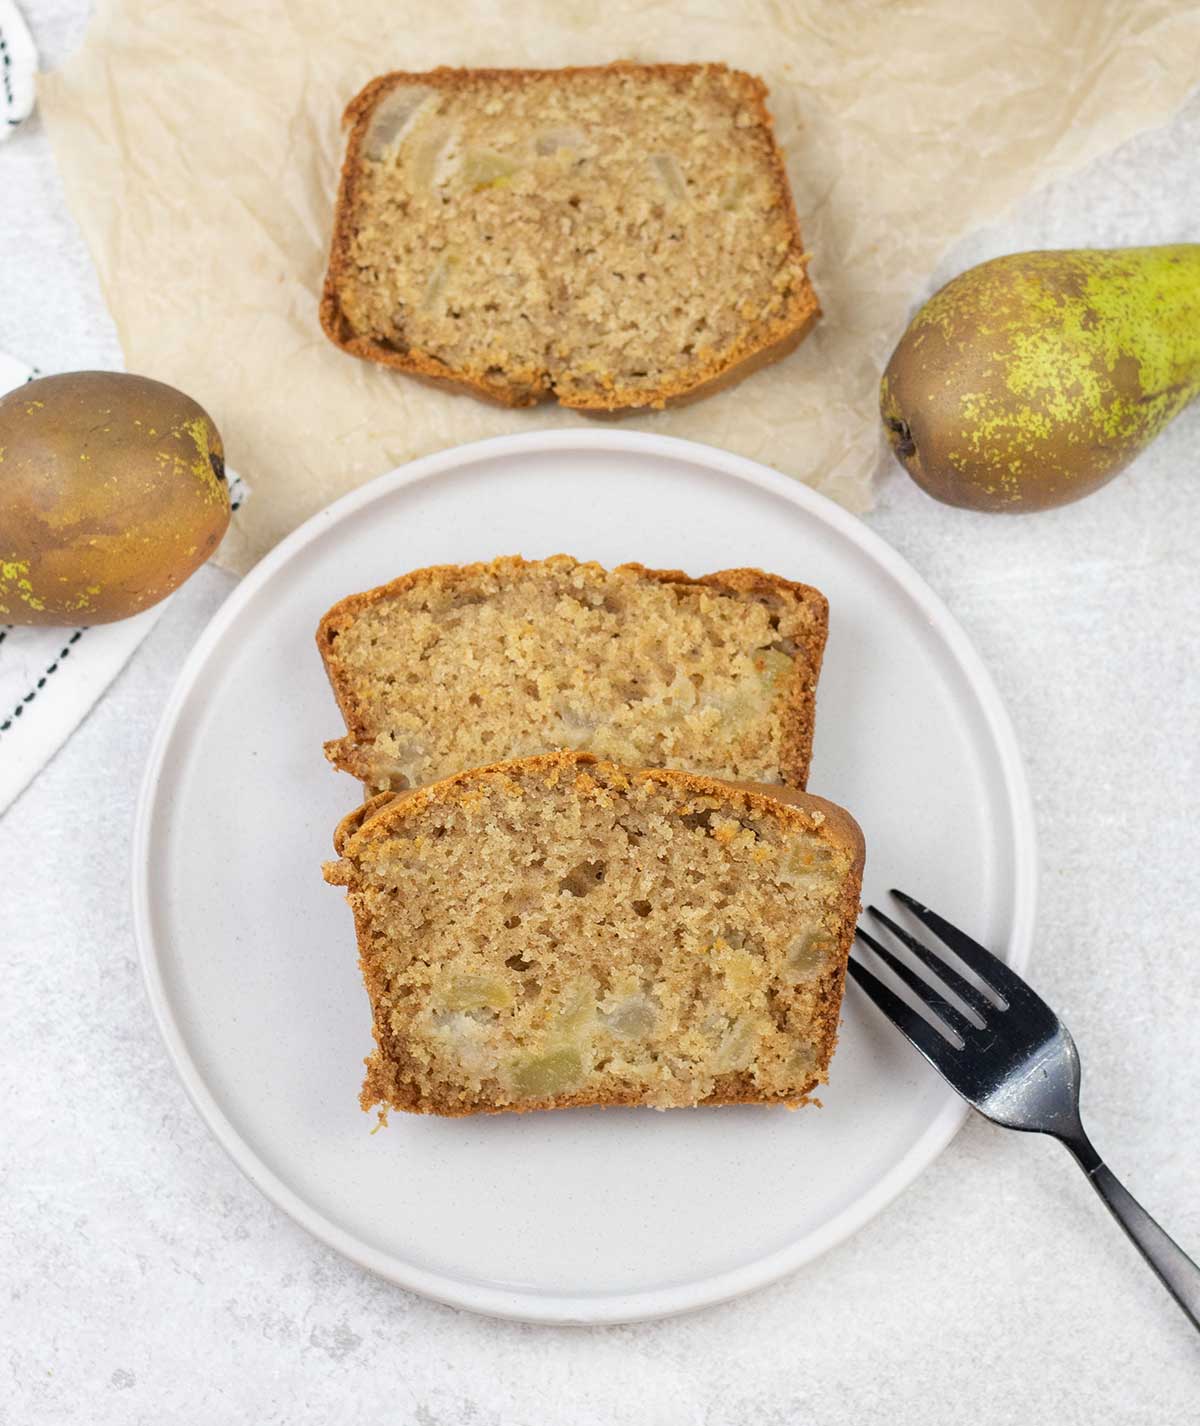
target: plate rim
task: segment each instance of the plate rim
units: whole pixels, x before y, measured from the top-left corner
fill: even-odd
[[[908,561],[860,519],[815,490],[752,459],[699,442],[635,430],[573,429],[521,432],[464,443],[414,459],[368,481],[308,518],[255,564],[218,607],[185,658],[158,721],[139,788],[131,850],[131,892],[134,932],[144,984],[160,1037],[190,1101],[220,1146],[260,1193],[318,1240],[376,1276],[446,1305],[486,1315],[542,1325],[609,1325],[668,1317],[722,1303],[779,1280],[844,1241],[900,1195],[944,1151],[968,1115],[966,1103],[952,1096],[896,1163],[840,1211],[785,1247],[737,1268],[691,1282],[629,1292],[576,1295],[511,1289],[445,1276],[376,1249],[315,1208],[264,1163],[255,1148],[234,1127],[210,1091],[193,1058],[171,1005],[151,927],[150,834],[167,754],[181,714],[201,674],[244,605],[295,556],[334,525],[393,491],[496,456],[529,455],[555,449],[633,453],[693,463],[780,495],[840,533],[895,580],[924,613],[962,671],[977,700],[996,753],[1012,824],[1013,894],[1010,964],[1024,970],[1032,949],[1038,882],[1036,826],[1028,779],[1013,725],[986,664],[949,608]]]

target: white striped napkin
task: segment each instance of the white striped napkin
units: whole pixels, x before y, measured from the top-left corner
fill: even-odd
[[[129,619],[110,624],[71,628],[0,625],[0,814],[15,799],[77,727],[162,614],[169,599]],[[0,395],[32,379],[40,373],[0,353]],[[227,467],[231,501],[235,511],[248,493],[245,483]]]
[[[13,0],[0,0],[0,141],[4,140],[33,111],[37,55],[31,35]]]

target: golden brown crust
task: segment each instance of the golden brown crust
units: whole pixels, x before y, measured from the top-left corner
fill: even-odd
[[[335,849],[340,855],[345,847],[362,826],[396,798],[408,795],[403,792],[384,791],[366,799],[362,804],[340,820],[335,830],[333,841]]]
[[[540,774],[547,780],[571,776],[576,787],[595,786],[591,773],[603,778],[605,787],[619,791],[640,780],[652,781],[686,798],[718,798],[747,814],[774,817],[786,825],[818,832],[822,839],[851,855],[851,869],[834,922],[834,934],[839,950],[838,972],[828,984],[816,1015],[818,1049],[812,1080],[787,1098],[763,1096],[747,1072],[723,1076],[701,1104],[773,1104],[794,1107],[810,1102],[811,1091],[824,1081],[836,1044],[847,961],[857,919],[865,853],[864,837],[855,819],[841,806],[797,789],[761,784],[732,783],[684,771],[659,769],[625,770],[585,752],[558,752],[471,769],[419,789],[373,797],[340,825],[334,842],[341,859],[325,866],[326,881],[354,889],[356,852],[373,840],[388,840],[399,824],[433,806],[467,806],[477,799],[481,781],[509,779],[515,787],[523,777]],[[359,1102],[366,1111],[381,1103],[385,1109],[459,1117],[477,1113],[523,1112],[570,1107],[635,1107],[646,1101],[635,1093],[597,1096],[584,1091],[513,1104],[473,1103],[464,1107],[461,1101],[422,1099],[400,1073],[406,1053],[381,1010],[388,989],[384,978],[365,950],[371,943],[366,921],[354,910],[361,966],[373,1010],[374,1053],[364,1062],[368,1068]]]
[[[341,307],[337,288],[350,263],[360,186],[360,155],[375,107],[393,88],[419,83],[450,91],[466,89],[481,80],[517,84],[552,74],[562,79],[625,70],[661,77],[685,77],[705,70],[730,75],[742,86],[744,96],[769,139],[769,160],[781,210],[785,214],[796,251],[803,254],[803,240],[783,157],[774,134],[774,121],[766,105],[767,87],[759,77],[719,64],[641,64],[621,60],[607,65],[565,67],[558,70],[437,68],[426,72],[396,71],[373,78],[348,104],[342,118],[348,141],[339,180],[329,261],[319,306],[321,328],[335,345],[355,356],[398,370],[423,382],[504,407],[529,407],[552,399],[586,414],[610,416],[687,404],[732,385],[792,352],[822,315],[817,295],[807,280],[795,311],[745,340],[698,378],[630,401],[617,400],[608,393],[579,393],[559,398],[544,375],[519,385],[511,372],[503,383],[492,383],[469,373],[450,369],[432,355],[418,351],[400,351],[354,332]]]
[[[680,570],[655,570],[633,561],[616,567],[662,584],[709,588],[768,599],[784,596],[803,604],[813,613],[812,626],[803,643],[807,671],[797,670],[790,684],[782,721],[783,732],[779,774],[783,784],[804,788],[812,755],[816,694],[828,631],[828,601],[817,588],[754,568],[736,568],[693,577]],[[465,583],[482,576],[515,572],[545,564],[549,560],[528,560],[517,554],[471,564],[431,566],[411,571],[383,585],[345,597],[328,610],[317,627],[316,641],[330,684],[347,729],[346,737],[326,743],[326,755],[337,768],[358,775],[353,759],[353,748],[369,734],[353,696],[352,681],[343,675],[334,647],[338,634],[369,606],[434,579],[456,580]],[[549,559],[574,559],[561,553]]]

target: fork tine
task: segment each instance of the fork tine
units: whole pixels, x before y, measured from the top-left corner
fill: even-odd
[[[950,966],[947,961],[920,942],[891,918],[874,906],[868,906],[867,911],[880,922],[936,975],[952,991],[986,1021],[989,1015],[994,1015],[997,1007],[991,1000]]]
[[[847,971],[878,1008],[901,1032],[933,1067],[946,1076],[952,1074],[954,1057],[960,1053],[956,1047],[936,1030],[929,1022],[880,981],[857,960],[851,957]]]
[[[985,983],[1008,1003],[1043,1004],[1036,992],[1000,959],[966,934],[908,894],[892,887],[891,894],[905,906],[983,979]]]
[[[944,999],[931,984],[902,961],[880,942],[860,927],[856,927],[856,935],[871,948],[908,987],[947,1025],[965,1042],[976,1027],[955,1007]]]

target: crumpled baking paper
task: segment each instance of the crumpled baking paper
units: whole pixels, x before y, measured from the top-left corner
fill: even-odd
[[[1172,0],[749,0],[729,5],[655,0],[452,0],[205,0],[100,0],[83,49],[40,83],[40,100],[71,205],[90,245],[130,368],[183,387],[217,419],[231,458],[257,489],[220,561],[240,571],[328,501],[395,465],[442,447],[487,435],[588,422],[553,406],[506,412],[429,388],[336,350],[318,329],[317,310],[342,147],[341,109],[375,73],[448,64],[533,67],[614,60],[723,61],[766,78],[825,319],[793,356],[728,391],[683,409],[626,418],[631,426],[710,442],[777,467],[859,512],[868,507],[880,449],[876,395],[879,372],[937,258],[964,231],[988,221],[1031,189],[1170,116],[1200,73],[1200,5]]]

